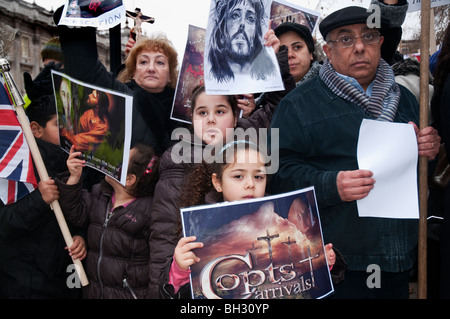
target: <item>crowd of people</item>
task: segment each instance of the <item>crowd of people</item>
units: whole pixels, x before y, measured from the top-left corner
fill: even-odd
[[[52,180],[39,182],[37,189],[16,203],[0,207],[0,298],[82,298],[93,299],[190,298],[189,267],[199,261],[195,251],[203,246],[195,237],[182,237],[179,210],[184,207],[274,195],[314,186],[320,213],[326,256],[334,284],[334,293],[328,298],[408,298],[411,277],[417,264],[418,221],[413,219],[359,218],[356,201],[365,198],[376,187],[376,178],[371,171],[358,167],[357,150],[360,125],[364,119],[411,124],[416,132],[418,156],[427,157],[431,167],[443,142],[450,152],[450,76],[450,27],[447,28],[433,75],[430,126],[419,129],[419,104],[412,90],[398,83],[393,66],[403,59],[396,50],[402,35],[402,26],[408,6],[406,0],[371,0],[381,7],[381,24],[373,29],[366,24],[371,14],[361,7],[351,6],[338,10],[325,17],[318,26],[325,43],[322,48],[318,48],[309,28],[297,23],[285,22],[265,34],[265,44],[275,51],[285,90],[273,92],[252,92],[243,96],[225,95],[207,95],[202,85],[195,88],[191,97],[191,126],[171,119],[170,114],[177,81],[178,54],[166,35],[159,34],[128,42],[126,61],[120,73],[109,72],[98,58],[95,28],[71,28],[58,25],[61,56],[45,63],[44,71],[33,81],[25,74],[26,91],[31,102],[26,109],[32,130]],[[68,155],[60,149],[55,103],[48,78],[52,68],[84,82],[133,95],[131,148],[125,185],[87,169],[76,142]],[[249,140],[232,140],[237,128],[274,129],[278,130],[279,169],[268,177],[264,152]],[[450,261],[449,225],[446,217],[450,212],[450,190],[448,185],[441,200],[443,221],[440,231],[440,269],[448,269]],[[90,284],[80,290],[67,287],[67,268],[72,262],[70,257],[82,260]],[[60,204],[74,235],[72,247],[66,247],[50,205],[57,198]],[[102,124],[101,135],[108,129],[98,91],[94,90],[89,97],[93,108],[86,115],[91,126]],[[367,266],[375,264],[381,268],[381,287],[371,289],[367,284]],[[448,273],[440,270],[438,297],[448,298],[450,294]],[[172,140],[172,132],[178,128],[189,129],[190,136],[179,140]],[[62,8],[55,11],[54,19],[57,26],[61,14]],[[198,156],[212,156],[201,162],[191,161]],[[69,89],[61,82],[60,96]],[[252,154],[259,159],[255,162],[246,161]],[[317,50],[323,50],[326,58],[320,59]],[[239,51],[230,53],[238,61]],[[267,143],[276,143],[270,134]],[[240,171],[237,177],[231,174],[231,170]],[[239,117],[240,109],[245,109],[244,117]],[[190,150],[190,155],[178,150]],[[217,152],[217,145],[224,146]]]

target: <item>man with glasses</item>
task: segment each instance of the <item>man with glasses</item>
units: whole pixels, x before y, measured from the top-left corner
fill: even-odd
[[[321,218],[324,241],[332,243],[342,254],[348,265],[344,280],[335,287],[334,298],[408,298],[409,275],[415,261],[415,248],[417,244],[417,220],[358,217],[357,200],[365,198],[376,185],[372,172],[358,167],[357,156],[357,145],[362,119],[407,123],[412,122],[416,131],[419,155],[433,159],[439,151],[440,138],[435,129],[428,127],[418,131],[419,107],[415,98],[406,88],[396,84],[392,69],[381,57],[380,49],[384,39],[380,34],[380,30],[389,25],[389,21],[379,17],[377,28],[370,28],[374,16],[364,8],[352,6],[336,11],[325,18],[318,27],[327,43],[322,47],[327,56],[318,76],[297,87],[281,101],[274,115],[271,128],[279,128],[279,169],[270,183],[268,192],[274,194],[311,186],[315,187]],[[374,275],[382,281],[374,289],[369,270],[375,265],[382,271]]]

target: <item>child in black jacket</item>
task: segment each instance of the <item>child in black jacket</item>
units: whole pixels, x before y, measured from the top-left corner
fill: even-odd
[[[83,237],[77,235],[73,237],[74,244],[68,249],[66,245],[54,213],[48,205],[60,197],[54,179],[46,181],[40,181],[37,189],[14,203],[9,205],[0,204],[0,298],[28,299],[37,298],[41,299],[54,298],[62,299],[67,298],[78,298],[81,290],[69,278],[74,272],[74,267],[70,268],[73,263],[69,255],[82,260],[86,254],[85,243]],[[32,101],[26,111],[30,121],[30,125],[50,177],[54,177],[56,173],[66,170],[65,163],[67,155],[59,146],[59,139],[55,104],[53,96],[44,96]]]

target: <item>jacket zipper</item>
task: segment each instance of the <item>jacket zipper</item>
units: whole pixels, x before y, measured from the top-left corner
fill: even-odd
[[[103,284],[101,279],[100,270],[100,264],[102,259],[103,253],[103,241],[105,229],[107,226],[109,220],[112,215],[112,213],[110,210],[110,202],[108,202],[106,213],[105,220],[103,224],[103,228],[104,228],[101,235],[99,249],[99,256],[97,264],[97,272],[100,288],[100,299],[103,299]]]
[[[128,289],[132,295],[134,299],[138,299],[136,295],[131,287],[128,283],[127,279],[125,277],[123,280],[123,287]]]

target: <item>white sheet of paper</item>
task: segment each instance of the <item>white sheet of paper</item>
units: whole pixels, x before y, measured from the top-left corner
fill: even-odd
[[[375,186],[367,197],[357,201],[359,217],[406,218],[404,219],[419,218],[417,171],[418,153],[417,140],[413,126],[409,124],[384,122],[364,119],[361,125],[357,150],[358,168],[371,170],[376,181]]]

